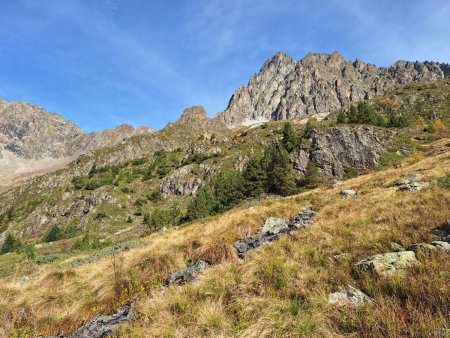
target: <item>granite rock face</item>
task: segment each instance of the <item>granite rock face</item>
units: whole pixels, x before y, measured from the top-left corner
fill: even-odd
[[[430,62],[418,62],[398,61],[388,68],[379,68],[371,64],[366,64],[357,58],[354,62],[346,60],[337,52],[330,54],[309,54],[297,62],[286,54],[280,52],[265,62],[258,74],[251,78],[248,84],[239,88],[231,98],[228,107],[219,117],[223,121],[230,127],[241,125],[250,125],[271,120],[281,120],[321,113],[329,113],[350,103],[380,95],[394,89],[401,84],[417,81],[433,81],[450,75],[449,64]]]
[[[347,126],[341,126],[318,130],[313,131],[310,138],[311,146],[307,148],[303,147],[294,151],[290,156],[295,170],[304,172],[310,160],[314,161],[320,169],[323,175],[341,177],[344,175],[346,167],[352,167],[358,169],[375,169],[378,165],[381,154],[386,151],[394,135],[391,131],[378,129],[370,126],[359,126],[355,128]]]

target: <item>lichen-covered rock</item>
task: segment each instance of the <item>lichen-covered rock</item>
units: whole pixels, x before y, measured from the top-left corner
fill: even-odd
[[[166,284],[176,284],[180,285],[193,282],[201,272],[205,270],[208,266],[208,264],[201,260],[199,260],[193,263],[192,263],[187,267],[172,274],[166,282]]]
[[[285,219],[281,218],[277,218],[271,217],[269,218],[268,218],[263,226],[260,231],[261,234],[277,234],[281,232],[285,231],[288,229],[289,221]]]
[[[348,284],[345,288],[340,288],[340,290],[336,292],[328,294],[328,300],[329,304],[334,304],[338,306],[346,306],[344,305],[352,306],[365,305],[363,304],[369,303],[369,304],[373,303],[373,300],[361,291],[355,288]]]
[[[397,186],[398,184],[399,186],[408,184],[419,181],[422,177],[423,176],[419,173],[415,172],[416,173],[412,173],[401,179],[397,182]]]
[[[444,241],[433,241],[432,244],[435,248],[439,249],[447,253],[450,253],[450,244],[448,242]]]
[[[424,243],[414,243],[416,244],[411,244],[407,249],[408,251],[412,251],[417,254],[420,253],[425,254],[429,254],[436,250],[436,247],[430,244]]]
[[[417,261],[414,251],[403,251],[401,252],[391,252],[383,254],[378,254],[367,258],[356,263],[355,266],[358,269],[371,272],[384,276],[395,274],[402,275],[405,269],[410,266],[416,263]]]

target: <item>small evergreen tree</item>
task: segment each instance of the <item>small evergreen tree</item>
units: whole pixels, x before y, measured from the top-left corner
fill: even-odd
[[[257,157],[252,157],[249,161],[243,173],[244,187],[244,192],[247,197],[254,197],[258,196],[263,193],[266,189],[267,176],[265,171],[263,167],[261,159]]]
[[[14,236],[10,233],[8,233],[3,243],[1,248],[0,253],[3,254],[14,251],[16,249],[17,243],[17,242]]]
[[[216,202],[214,194],[211,188],[206,186],[199,189],[196,196],[192,199],[188,206],[187,214],[186,216],[187,220],[193,220],[198,219],[209,216],[213,213],[216,208]]]
[[[284,196],[286,196],[295,193],[296,189],[292,166],[290,162],[289,155],[286,150],[282,147],[276,147],[272,152],[270,161],[267,168],[267,178],[268,180],[267,185],[270,192]]]
[[[311,160],[311,161],[308,162],[302,182],[302,186],[306,187],[307,188],[314,188],[318,187],[321,182],[320,173],[318,168],[315,162]]]
[[[288,122],[284,124],[283,132],[283,136],[282,143],[285,149],[289,152],[290,152],[297,146],[298,142],[298,138],[296,134],[295,130],[290,122]]]
[[[48,243],[49,242],[53,242],[58,240],[61,236],[61,229],[59,225],[53,225],[45,236],[44,241]]]
[[[244,182],[241,173],[235,170],[225,170],[216,175],[211,182],[217,203],[217,212],[223,211],[228,209],[235,205],[245,198],[244,194],[243,189]]]

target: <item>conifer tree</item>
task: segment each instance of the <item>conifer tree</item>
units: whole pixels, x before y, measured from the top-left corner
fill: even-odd
[[[318,168],[315,162],[311,160],[311,161],[308,162],[305,172],[304,177],[302,181],[302,185],[307,188],[314,188],[318,187],[321,182],[320,173]]]
[[[206,186],[199,189],[196,196],[191,201],[188,206],[188,209],[186,217],[189,221],[209,216],[213,213],[216,207],[216,203],[215,198],[213,191],[208,187]]]
[[[271,153],[271,157],[267,169],[267,176],[268,180],[267,184],[270,192],[285,196],[295,193],[296,189],[292,166],[290,162],[289,156],[286,150],[282,147],[276,147]]]
[[[15,248],[17,243],[15,237],[10,233],[9,232],[4,241],[0,251],[1,254],[7,253],[13,251]]]
[[[296,134],[295,130],[290,122],[286,122],[284,126],[283,131],[283,136],[282,143],[285,149],[289,152],[290,152],[297,146],[298,142],[298,138]]]
[[[262,164],[262,160],[257,157],[252,157],[249,161],[243,173],[244,185],[244,192],[247,197],[254,197],[258,196],[263,193],[266,189],[267,176]]]

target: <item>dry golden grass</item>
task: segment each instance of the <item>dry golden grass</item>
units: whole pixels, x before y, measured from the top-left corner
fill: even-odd
[[[349,262],[338,265],[330,257],[345,252],[352,254],[352,262],[374,253],[389,252],[391,242],[407,245],[432,240],[429,230],[443,223],[450,215],[450,192],[436,186],[433,182],[450,171],[450,155],[447,138],[426,149],[433,156],[411,160],[398,168],[368,174],[347,181],[337,188],[324,187],[288,198],[265,201],[254,207],[234,209],[224,214],[160,234],[154,234],[144,239],[148,246],[131,250],[114,257],[64,271],[52,265],[40,266],[27,283],[19,283],[20,276],[13,280],[2,280],[0,286],[0,326],[7,330],[32,328],[39,334],[67,333],[95,314],[111,312],[137,293],[147,294],[135,304],[139,319],[134,325],[124,326],[118,334],[123,336],[186,337],[258,337],[409,336],[414,337],[427,336],[434,330],[449,325],[450,275],[448,256],[422,257],[420,266],[411,269],[404,281],[380,279],[354,273]],[[301,207],[313,207],[319,211],[316,225],[257,250],[244,261],[238,260],[232,245],[235,240],[256,231],[267,217],[293,217]],[[358,287],[376,299],[375,307],[337,308],[327,305],[327,294],[337,287],[349,283]],[[204,259],[213,265],[192,285],[170,287],[164,292],[157,291],[162,281],[172,272],[184,266],[191,259]],[[399,178],[417,170],[432,184],[429,189],[419,192],[399,192],[394,184]],[[355,189],[360,193],[356,199],[342,199],[338,194],[341,189]]]

